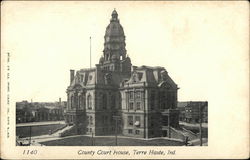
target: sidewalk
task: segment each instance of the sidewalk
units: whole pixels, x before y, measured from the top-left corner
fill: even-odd
[[[63,137],[56,136],[52,134],[53,135],[46,135],[31,137],[31,143],[32,141],[31,145],[42,145],[39,143],[43,142],[55,140],[71,138],[76,137],[86,136],[87,137],[91,137],[91,135],[75,135],[71,136]],[[119,135],[121,136],[117,136],[117,138],[132,139],[136,139],[140,140],[149,141],[159,139],[163,139],[172,141],[176,141],[183,142],[182,140],[173,138],[163,137],[158,137],[146,139],[142,138],[129,137],[123,136]],[[20,141],[24,142],[22,143],[29,142],[29,139],[25,138],[21,139],[19,139],[19,143]],[[111,135],[113,136],[93,136],[97,138],[102,137],[106,138],[109,137],[113,137],[116,135]]]
[[[192,127],[200,127],[200,124],[198,123],[192,124],[194,123],[188,123],[181,121],[178,123],[181,125]],[[206,123],[202,123],[202,127],[204,128],[208,128],[208,124]]]
[[[31,126],[37,126],[44,125],[59,124],[65,124],[65,121],[46,121],[44,122],[34,122],[24,123],[20,123],[16,124],[16,127],[20,127]]]
[[[199,146],[200,144],[200,139],[197,139],[189,141],[190,142],[195,146]],[[202,140],[203,146],[207,146],[208,144],[207,145],[208,139],[206,138],[202,138]]]

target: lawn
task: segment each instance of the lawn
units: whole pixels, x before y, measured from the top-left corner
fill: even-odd
[[[118,146],[180,146],[184,144],[181,142],[176,141],[172,141],[165,139],[144,140],[136,139],[122,138],[118,138]],[[48,146],[91,146],[92,144],[91,137],[83,136],[77,136],[79,137],[74,137],[66,138],[58,140],[49,141],[45,142],[41,142],[41,144]],[[94,137],[94,145],[97,146],[115,146],[115,138],[113,137]]]
[[[64,126],[66,125],[64,124],[49,124],[51,125],[37,126],[32,126],[31,131],[31,136],[36,136],[49,134],[50,130],[51,130],[52,133],[57,130],[63,127]],[[30,135],[30,127],[23,126],[25,127],[16,127],[16,135],[20,137],[20,138],[29,137]]]

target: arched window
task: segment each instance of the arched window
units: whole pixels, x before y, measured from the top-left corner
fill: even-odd
[[[87,100],[87,105],[88,109],[92,109],[92,99],[91,95],[88,95]]]
[[[85,94],[83,94],[82,97],[82,108],[85,109],[86,105],[86,101]]]
[[[93,123],[93,117],[91,115],[89,118],[89,124],[92,125]]]
[[[78,107],[79,109],[82,108],[82,96],[80,94],[78,97]]]
[[[167,108],[171,108],[172,106],[172,101],[173,101],[171,97],[172,97],[172,94],[169,90],[167,93]]]
[[[70,107],[72,110],[74,103],[74,96],[72,95],[70,99]]]
[[[119,93],[119,98],[118,105],[118,109],[121,109],[122,107],[122,96],[120,92]]]
[[[111,98],[111,109],[115,109],[116,105],[115,107],[116,103],[115,95],[112,95]]]
[[[74,106],[75,104],[74,108],[78,109],[79,107],[78,99],[78,95],[76,95],[74,96],[75,100],[74,101],[75,103]]]
[[[151,100],[151,105],[150,106],[151,110],[154,110],[155,108],[155,99],[156,95],[155,97],[155,91],[152,91],[151,94],[151,98],[150,96]]]
[[[107,109],[107,96],[104,92],[103,97],[103,109]]]
[[[161,91],[160,94],[160,107],[161,109],[165,109],[166,107],[166,97],[165,93],[166,95],[165,91]]]

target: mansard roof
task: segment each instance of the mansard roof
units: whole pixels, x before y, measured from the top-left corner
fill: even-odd
[[[153,67],[149,66],[145,66],[135,67],[134,65],[133,69],[134,69],[129,80],[124,83],[126,85],[136,84],[140,84],[145,83],[142,85],[146,85],[145,84],[157,87],[164,87],[172,89],[177,89],[177,85],[175,83],[168,74],[164,67],[158,67],[160,66]]]

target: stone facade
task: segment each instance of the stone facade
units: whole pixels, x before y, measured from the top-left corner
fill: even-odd
[[[66,122],[77,126],[77,134],[113,135],[116,132],[123,135],[143,138],[158,137],[164,135],[164,126],[168,126],[169,119],[171,127],[178,127],[178,117],[179,113],[176,109],[177,105],[177,93],[178,87],[170,77],[167,72],[163,67],[156,67],[142,66],[140,67],[132,66],[131,61],[127,54],[124,31],[119,21],[117,12],[114,9],[109,25],[107,26],[104,38],[104,47],[103,54],[95,68],[83,69],[76,72],[73,70],[70,71],[70,84],[67,90],[68,103],[66,115]]]

